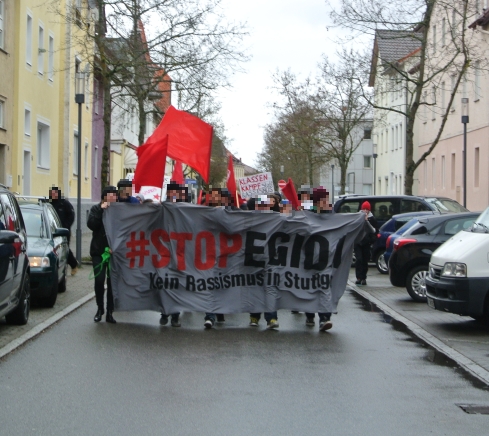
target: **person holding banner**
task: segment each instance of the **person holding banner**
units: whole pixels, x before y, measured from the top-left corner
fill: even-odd
[[[248,201],[248,209],[258,212],[270,212],[272,205],[272,200],[266,195],[261,195],[257,198]],[[267,329],[279,329],[278,316],[277,310],[272,312],[265,312],[264,317],[267,323]],[[250,321],[249,325],[254,327],[258,326],[259,321],[261,317],[261,313],[250,313]]]
[[[100,203],[91,207],[87,222],[87,226],[93,232],[90,247],[90,255],[92,260],[96,301],[98,309],[94,318],[94,322],[100,322],[104,313],[104,306],[105,280],[108,269],[108,264],[106,254],[110,250],[108,246],[108,242],[103,222],[103,216],[104,212],[111,204],[117,202],[118,189],[114,186],[108,186],[103,189]],[[107,309],[106,322],[115,324],[116,322],[112,314],[114,309],[114,305],[111,281],[108,273],[107,275]]]
[[[328,191],[321,186],[313,189],[312,196],[312,211],[316,213],[323,214],[332,214],[332,206],[329,202],[329,195]],[[331,321],[331,313],[323,313],[319,312],[318,314],[320,323],[319,328],[320,331],[326,331],[332,328],[333,325]],[[306,326],[315,326],[315,313],[306,313]]]
[[[134,204],[138,204],[140,203],[138,199],[132,196],[132,183],[130,180],[126,179],[122,179],[118,182],[117,187],[119,192],[118,199],[119,202],[125,202]]]
[[[357,285],[367,285],[366,281],[368,269],[368,262],[370,258],[370,247],[373,241],[375,241],[379,226],[377,221],[371,212],[371,207],[370,202],[366,201],[361,204],[361,212],[365,213],[365,218],[367,233],[361,241],[354,246],[354,250],[356,258],[355,264],[356,276],[357,279],[355,283]]]

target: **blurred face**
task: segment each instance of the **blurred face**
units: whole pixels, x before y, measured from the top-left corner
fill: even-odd
[[[167,191],[167,201],[172,202],[177,202],[179,199],[179,191],[171,189]]]
[[[324,197],[326,198],[322,198],[316,203],[317,211],[319,212],[321,211],[332,210],[332,207],[329,201],[329,196]]]
[[[212,190],[210,193],[208,203],[208,205],[213,207],[217,207],[222,205],[222,200],[220,192],[217,190]]]
[[[261,211],[269,211],[271,206],[271,200],[268,196],[262,195],[257,198],[255,206],[255,209]]]
[[[59,197],[59,193],[57,189],[52,189],[50,192],[50,197],[54,200],[58,199]]]
[[[130,195],[131,197],[132,192],[132,188],[130,187],[121,187],[119,190],[119,194],[120,198],[125,199],[127,199]]]
[[[105,197],[105,201],[109,203],[116,202],[117,202],[117,194],[114,192],[108,192]]]

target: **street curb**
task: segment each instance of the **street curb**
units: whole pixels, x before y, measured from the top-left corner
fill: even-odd
[[[375,297],[357,287],[349,279],[348,284],[350,289],[376,305],[379,309],[404,325],[414,334],[419,338],[437,350],[453,360],[461,367],[488,386],[489,384],[489,372],[473,361],[446,344],[430,333],[425,330],[415,323],[405,317]]]
[[[0,359],[7,355],[28,341],[35,337],[55,323],[94,298],[94,294],[91,293],[86,295],[41,323],[37,325],[27,332],[0,349]]]

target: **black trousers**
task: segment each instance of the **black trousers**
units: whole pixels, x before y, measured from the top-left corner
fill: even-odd
[[[72,269],[78,267],[78,263],[74,255],[69,246],[70,245],[71,233],[71,231],[69,235],[67,238],[69,252],[68,255],[67,262],[71,268]]]
[[[370,259],[370,244],[357,244],[354,246],[354,250],[356,258],[355,267],[357,280],[366,280],[367,276],[368,268],[368,263]]]
[[[102,256],[92,256],[92,262],[94,273],[94,275],[97,274],[94,279],[96,301],[98,308],[103,309],[104,307],[104,295],[105,291],[104,286],[106,277],[107,269],[107,264],[104,264],[102,268],[100,266],[102,263]],[[114,306],[112,290],[110,277],[107,277],[107,311],[111,313],[114,309]]]

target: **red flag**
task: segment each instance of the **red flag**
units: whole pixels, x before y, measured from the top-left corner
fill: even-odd
[[[285,195],[292,205],[295,210],[299,210],[300,208],[300,202],[299,204],[298,196],[291,178],[289,178],[287,183],[283,189],[282,188],[282,193]]]
[[[185,181],[184,180],[184,176],[183,171],[182,162],[176,160],[175,165],[173,171],[172,178],[171,176],[171,181],[175,182],[180,185],[183,185]]]
[[[226,185],[229,192],[230,192],[233,199],[233,202],[235,206],[239,206],[237,196],[237,190],[235,176],[234,172],[233,159],[232,155],[229,155],[228,163],[227,176]]]
[[[138,147],[136,152],[138,157],[133,183],[136,192],[139,192],[142,186],[147,186],[162,187],[163,185],[166,161],[168,144],[168,135],[165,135],[157,141],[151,142],[147,141],[144,145]]]
[[[179,111],[172,106],[170,106],[162,120],[146,143],[156,143],[160,141],[168,134],[168,157],[185,163],[200,173],[203,179],[207,182],[209,177],[210,167],[210,160],[212,145],[213,127],[198,118],[183,111]]]

